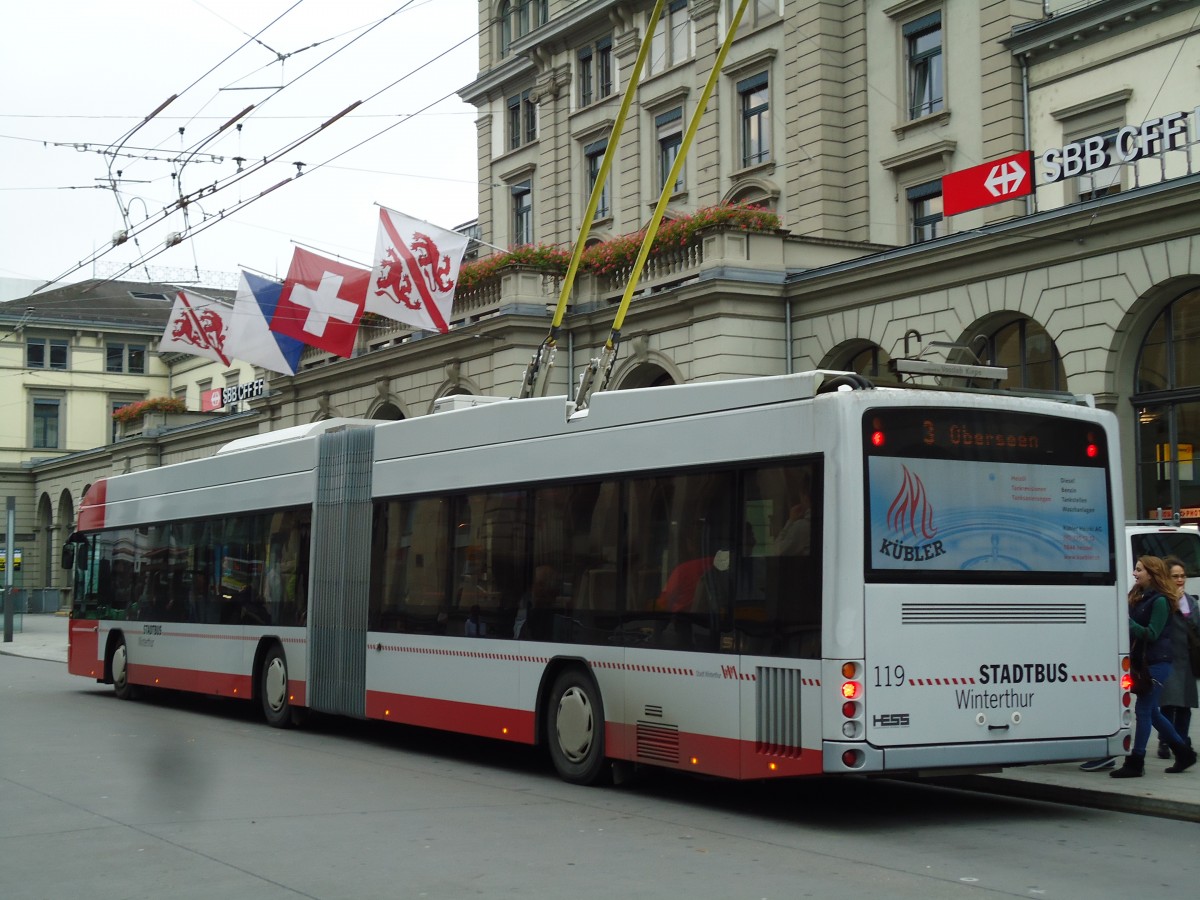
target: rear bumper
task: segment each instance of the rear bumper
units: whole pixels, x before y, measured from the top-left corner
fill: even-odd
[[[878,748],[864,743],[840,742],[825,742],[823,746],[823,768],[826,773],[930,772],[940,769],[967,770],[976,768],[985,769],[1007,766],[1076,761],[1124,754],[1123,743],[1128,730],[1123,730],[1111,736],[1020,742]],[[856,750],[863,754],[861,765],[847,766],[841,761],[845,750]]]

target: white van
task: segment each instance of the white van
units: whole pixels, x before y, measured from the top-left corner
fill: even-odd
[[[1163,558],[1174,556],[1183,561],[1188,578],[1200,575],[1200,528],[1194,525],[1177,526],[1155,520],[1147,520],[1127,523],[1126,532],[1131,569],[1138,557],[1148,555]]]

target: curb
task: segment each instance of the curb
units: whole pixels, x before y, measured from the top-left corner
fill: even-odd
[[[1197,804],[1152,797],[1134,796],[1117,792],[1071,787],[988,776],[964,775],[929,780],[945,786],[984,793],[1113,811],[1124,812],[1190,822],[1200,822],[1200,808]]]

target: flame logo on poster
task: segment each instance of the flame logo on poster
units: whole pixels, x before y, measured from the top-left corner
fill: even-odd
[[[887,521],[890,528],[902,535],[907,534],[918,540],[930,540],[937,535],[938,530],[933,521],[934,514],[933,509],[928,500],[925,486],[919,477],[908,470],[906,466],[902,466],[903,482],[888,511]]]
[[[920,478],[902,465],[902,484],[888,510],[887,523],[892,533],[899,536],[900,540],[883,539],[878,549],[879,554],[902,563],[924,562],[944,555],[946,551],[942,541],[935,539],[939,531],[934,522],[934,510],[928,498],[926,489]],[[905,537],[911,537],[911,544],[904,541]]]

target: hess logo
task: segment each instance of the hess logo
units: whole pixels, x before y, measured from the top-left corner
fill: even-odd
[[[894,713],[877,715],[872,717],[872,725],[876,727],[907,727],[910,723],[910,716],[906,713]]]

